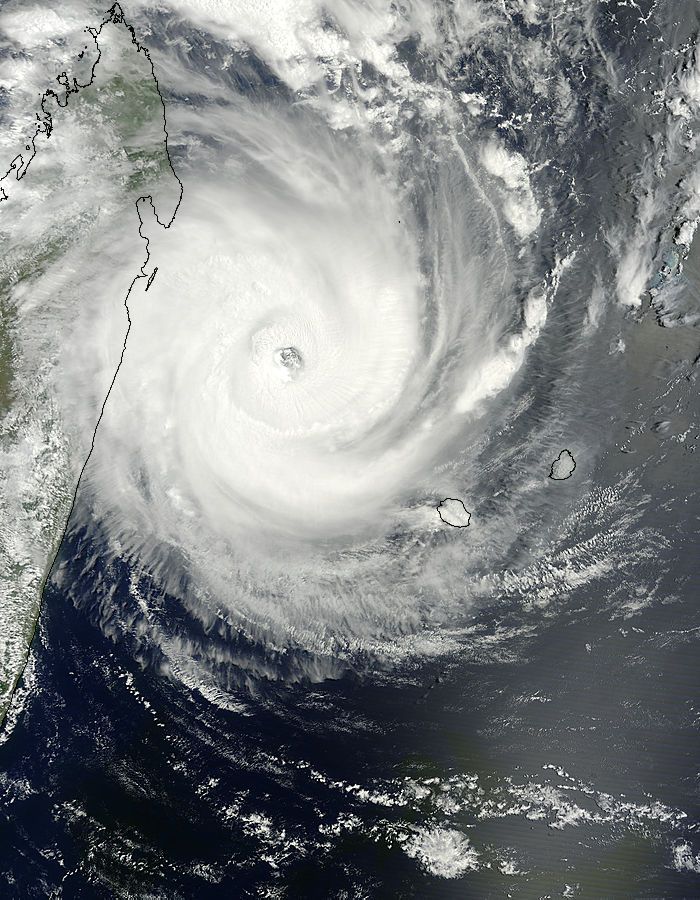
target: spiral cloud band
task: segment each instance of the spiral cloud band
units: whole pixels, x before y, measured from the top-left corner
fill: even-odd
[[[393,143],[344,129],[331,129],[317,109],[288,114],[239,97],[224,110],[209,106],[189,128],[217,135],[217,147],[194,149],[183,201],[171,229],[164,232],[142,207],[154,280],[137,285],[128,300],[131,325],[124,359],[100,425],[96,450],[87,474],[100,519],[106,521],[120,548],[152,572],[175,550],[204,605],[260,635],[317,648],[337,641],[362,646],[417,628],[425,601],[421,581],[435,581],[428,552],[411,579],[382,550],[389,533],[421,557],[420,545],[445,530],[436,508],[446,489],[455,486],[454,454],[483,431],[488,402],[509,384],[544,321],[546,306],[542,285],[523,297],[511,282],[520,240],[504,223],[452,135],[439,134],[431,158],[426,138]],[[102,317],[105,372],[116,364],[122,313],[115,302],[114,317]],[[453,590],[434,583],[430,591],[439,597]],[[470,488],[463,469],[458,475],[462,494]],[[381,570],[394,568],[392,592]]]

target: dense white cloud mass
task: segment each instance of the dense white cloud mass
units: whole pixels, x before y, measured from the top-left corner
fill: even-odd
[[[599,373],[584,362],[607,348],[608,284],[617,284],[618,299],[634,307],[653,267],[649,243],[665,197],[648,191],[636,207],[634,228],[596,219],[597,208],[572,175],[584,124],[617,74],[598,39],[592,14],[561,12],[555,55],[538,4],[432,3],[187,3],[177,0],[157,6],[135,3],[124,8],[139,37],[153,38],[155,70],[166,100],[171,155],[185,194],[172,228],[164,229],[180,193],[164,152],[163,111],[149,66],[120,21],[105,27],[96,79],[56,121],[55,135],[33,162],[32,177],[16,187],[14,247],[26,246],[30,233],[62,234],[32,282],[14,285],[14,302],[25,304],[18,368],[31,369],[39,353],[32,303],[58,323],[42,385],[55,408],[64,479],[68,457],[76,476],[88,454],[96,422],[115,372],[72,526],[95,525],[110,558],[128,560],[135,579],[151,578],[207,629],[232,629],[249,641],[344,659],[366,650],[384,657],[451,646],[447,636],[467,626],[474,606],[503,586],[493,566],[507,566],[514,546],[557,528],[535,461],[555,458],[569,420]],[[74,68],[84,35],[73,31],[74,22],[97,14],[78,5],[37,18],[12,4],[2,18],[8,42],[32,44],[36,65],[2,63],[15,88],[36,82],[41,55],[58,45]],[[676,124],[694,110],[692,71],[668,99],[669,135],[680,146]],[[460,498],[472,514],[471,528],[451,533],[436,511],[444,497]],[[582,473],[597,451],[598,425],[590,421],[569,439]],[[566,74],[586,68],[587,108]],[[680,236],[692,234],[694,209],[689,186]],[[80,243],[65,247],[69,219],[80,223]],[[155,629],[146,602],[139,600],[144,629]]]
[[[187,137],[187,161],[179,167],[186,191],[173,227],[164,232],[142,206],[154,282],[138,281],[128,300],[131,324],[124,361],[105,411],[86,479],[93,514],[105,527],[114,548],[176,592],[185,567],[188,589],[206,620],[219,614],[257,638],[322,651],[386,648],[426,627],[462,619],[471,606],[450,580],[436,578],[436,561],[463,570],[465,546],[439,542],[445,527],[435,509],[448,487],[468,494],[478,473],[459,454],[465,441],[483,438],[489,401],[508,387],[542,328],[557,284],[531,269],[521,243],[537,225],[540,213],[511,227],[512,204],[535,204],[524,158],[500,148],[489,152],[486,169],[459,137],[461,103],[444,85],[422,85],[398,59],[396,41],[412,29],[392,17],[368,37],[348,23],[338,70],[364,65],[364,52],[387,76],[343,96],[314,91],[290,109],[260,88],[241,95],[198,80],[202,101],[171,110],[171,119]],[[87,361],[71,346],[60,369],[65,398],[80,396],[119,363],[123,314],[115,301],[75,332],[77,343],[93,342],[99,351]],[[514,534],[502,528],[496,551],[505,551]],[[289,79],[278,57],[268,55],[266,61]],[[496,533],[483,522],[479,544]],[[398,536],[397,553],[386,550],[390,534]],[[316,69],[329,65],[307,52]]]

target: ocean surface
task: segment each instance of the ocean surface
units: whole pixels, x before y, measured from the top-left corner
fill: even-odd
[[[0,735],[0,894],[10,897],[227,897],[692,898],[700,895],[699,611],[697,600],[700,256],[692,241],[700,215],[700,9],[692,2],[465,2],[127,3],[108,9],[74,1],[55,11],[22,0],[0,5],[1,190],[0,447],[0,700],[7,711]],[[448,497],[463,504],[456,528],[437,512]],[[576,467],[559,475],[564,449]]]

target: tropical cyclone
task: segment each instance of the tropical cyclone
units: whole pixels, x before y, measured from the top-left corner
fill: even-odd
[[[310,672],[315,679],[361,658],[401,658],[427,642],[444,647],[439,629],[467,627],[473,598],[462,583],[470,566],[487,570],[506,557],[531,503],[523,480],[510,473],[506,500],[488,500],[482,455],[512,409],[524,411],[519,393],[530,354],[546,335],[549,309],[577,254],[564,238],[543,258],[536,233],[547,224],[547,193],[536,190],[545,175],[496,131],[470,119],[456,78],[444,73],[446,60],[458,70],[463,39],[457,32],[431,31],[414,9],[380,9],[368,44],[365,18],[339,3],[330,21],[320,6],[308,11],[315,37],[306,69],[271,58],[252,64],[255,49],[209,33],[206,67],[193,49],[181,58],[168,57],[169,111],[184,144],[177,169],[186,185],[185,200],[169,233],[146,220],[142,228],[159,271],[148,292],[136,289],[128,302],[133,325],[126,355],[98,433],[73,523],[91,534],[102,560],[119,559],[124,568],[172,597],[197,624],[185,636],[167,637],[173,626],[139,600],[142,629],[179,672],[191,653],[201,666],[218,665],[213,645],[192,635],[224,630],[223,654],[235,662],[234,679],[261,672],[275,678],[281,651],[284,671]],[[103,307],[68,346],[61,395],[79,422],[87,423],[101,372],[113,371],[122,348],[113,340],[123,321],[110,282],[101,278]],[[468,542],[447,539],[435,511],[435,497],[467,497],[480,511],[479,532]],[[433,59],[436,71],[417,66],[409,35],[422,31],[421,52]],[[85,364],[76,350],[87,333],[97,351]],[[324,52],[338,38],[336,62]],[[437,576],[444,568],[455,572],[454,580]]]
[[[520,237],[507,243],[492,204],[484,202],[484,189],[466,175],[464,158],[439,132],[432,138],[442,154],[440,165],[412,139],[394,146],[362,131],[332,129],[312,106],[289,113],[260,103],[254,91],[188,114],[190,127],[215,130],[218,142],[193,146],[188,159],[186,198],[168,235],[144,225],[160,270],[148,293],[135,293],[129,305],[133,327],[125,360],[101,425],[86,481],[91,520],[103,523],[108,541],[138,569],[155,573],[174,594],[186,578],[189,605],[208,618],[212,609],[263,644],[279,645],[291,640],[306,651],[382,646],[396,634],[419,593],[406,585],[406,604],[386,593],[387,575],[386,535],[393,530],[408,544],[416,531],[433,528],[436,465],[452,456],[465,427],[482,434],[487,403],[509,385],[539,334],[554,285],[536,281],[524,300],[512,288]],[[67,370],[66,395],[79,396],[85,367]],[[111,316],[104,315],[97,347],[110,348]],[[455,181],[463,187],[459,203],[451,192]],[[420,187],[432,179],[434,192],[426,196]],[[105,353],[101,366],[107,370],[114,358]],[[454,471],[439,481],[465,477]]]
[[[283,4],[283,18],[269,17],[253,4],[175,2],[165,17],[145,3],[139,14],[154,34],[169,86],[168,118],[178,133],[178,173],[187,186],[185,202],[166,235],[145,202],[139,208],[156,278],[139,278],[128,300],[133,329],[71,520],[81,553],[129,579],[122,591],[99,579],[100,626],[113,635],[128,627],[159,649],[171,672],[207,669],[211,679],[310,672],[315,679],[359,659],[392,658],[445,645],[472,617],[474,604],[495,593],[510,562],[543,553],[541,535],[564,510],[541,497],[542,480],[531,476],[551,449],[552,435],[571,432],[592,458],[600,436],[578,420],[599,374],[608,366],[606,316],[617,315],[601,285],[611,284],[631,212],[601,223],[598,199],[578,194],[571,173],[581,171],[581,145],[597,147],[584,119],[602,97],[615,97],[615,115],[626,122],[628,95],[612,90],[594,20],[582,26],[575,11],[563,9],[559,40],[536,14],[530,26],[503,4],[332,4]],[[65,310],[51,389],[66,427],[66,453],[83,462],[100,408],[123,351],[125,292],[118,273],[140,271],[144,250],[140,236],[109,211],[146,193],[121,169],[119,187],[92,206],[93,183],[76,182],[74,218],[100,216],[104,229],[81,234],[82,253],[56,253],[42,296],[45,310]],[[114,79],[96,121],[104,133],[116,123],[121,164],[146,159],[138,179],[173,180],[158,158],[138,144],[154,115],[121,115],[118,101],[134,84]],[[437,498],[468,498],[480,525],[461,541],[443,527],[434,508]],[[168,595],[187,622],[161,616],[154,597]],[[569,74],[586,70],[584,92],[573,106]],[[583,166],[587,189],[608,192],[614,180],[600,182]],[[604,247],[594,239],[603,225],[613,237]]]

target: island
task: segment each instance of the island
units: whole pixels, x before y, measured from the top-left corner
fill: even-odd
[[[464,504],[461,500],[453,498],[446,498],[436,507],[441,520],[445,523],[453,527],[460,528],[469,526],[471,517],[471,513],[465,508]]]
[[[568,449],[563,449],[560,453],[556,460],[552,463],[549,478],[556,480],[564,480],[570,478],[576,467],[576,463],[572,454]]]

